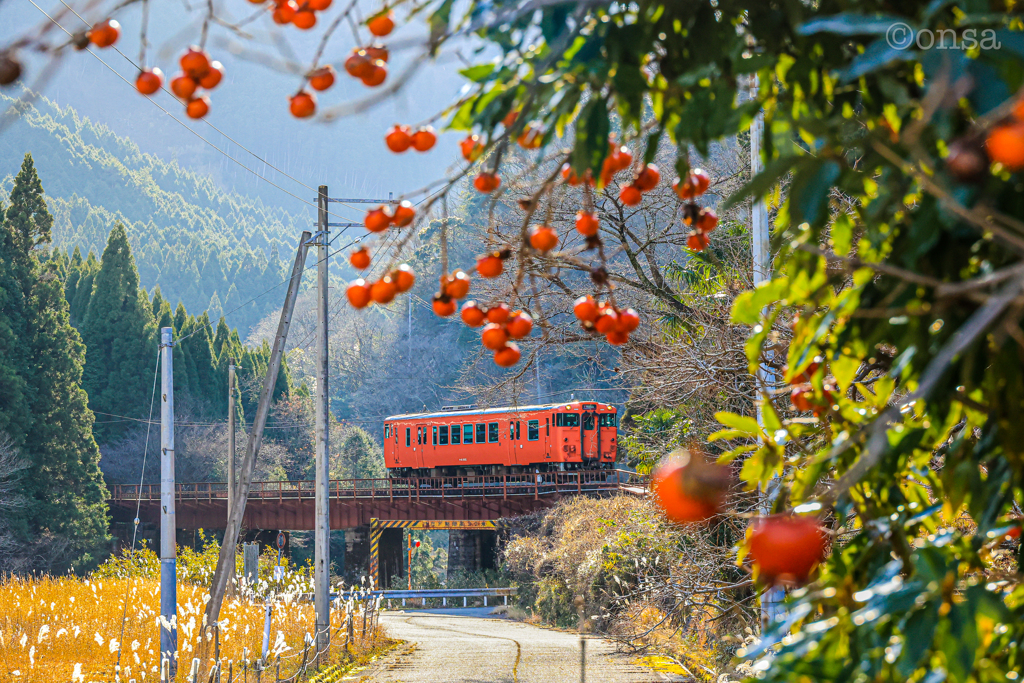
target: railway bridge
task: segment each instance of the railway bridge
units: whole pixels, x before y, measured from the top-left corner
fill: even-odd
[[[480,524],[531,513],[551,506],[569,495],[606,496],[621,493],[645,495],[646,482],[632,473],[615,470],[588,470],[580,471],[474,476],[428,477],[335,480],[330,482],[330,529],[345,532],[344,573],[353,577],[366,570],[371,561],[370,524],[403,521],[432,522],[427,528],[450,528],[449,539],[449,567],[471,570],[491,566],[496,538],[493,524]],[[314,529],[315,498],[313,481],[253,482],[245,509],[243,526],[251,537],[268,542],[280,531],[301,531]],[[180,533],[200,529],[224,529],[227,512],[227,482],[199,482],[176,484],[176,523]],[[159,527],[160,489],[159,484],[113,485],[109,505],[115,528],[130,528],[138,507],[140,522],[151,528]],[[391,574],[404,572],[402,545],[403,528],[383,528],[379,533],[382,582],[388,586]]]

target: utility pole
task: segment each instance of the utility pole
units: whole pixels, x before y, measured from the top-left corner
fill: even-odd
[[[763,198],[754,201],[751,210],[751,233],[753,262],[752,266],[753,284],[755,288],[772,278],[771,267],[770,242],[766,203]],[[764,129],[764,114],[762,109],[755,116],[751,124],[750,135],[751,178],[755,177],[763,171],[762,152]],[[784,588],[771,587],[761,596],[761,615],[762,631],[781,616],[781,606],[785,596]],[[760,364],[758,370],[759,385],[767,392],[775,382],[774,372],[766,365]],[[762,492],[761,513],[766,515],[770,509],[771,490]],[[750,79],[748,97],[755,98],[758,85],[757,77],[752,75]],[[763,426],[763,408],[759,402],[757,408],[757,422]],[[775,485],[774,479],[769,488]]]
[[[235,460],[235,373],[234,359],[230,357],[228,369],[228,459],[227,516],[230,519],[234,503],[234,495],[236,483]]]
[[[301,235],[279,323],[253,423],[247,437],[246,449],[233,495],[236,504],[232,506],[211,587],[209,600],[206,605],[205,623],[216,630],[220,611],[228,581],[235,576],[236,546],[250,488],[255,464],[262,442],[263,433],[281,364],[291,320],[303,272],[311,234],[305,230]]]
[[[318,197],[318,226],[316,243],[318,248],[317,295],[317,346],[318,350],[315,437],[315,477],[314,600],[317,650],[318,656],[328,650],[330,643],[330,609],[329,592],[330,570],[329,541],[330,528],[329,509],[329,415],[328,400],[328,259],[329,237],[328,214],[328,187],[321,184]]]
[[[161,609],[160,632],[161,662],[166,660],[169,679],[174,680],[177,666],[176,577],[175,449],[174,434],[173,362],[173,328],[166,327],[161,329],[161,365],[162,369],[161,394],[161,483],[160,487],[161,511],[160,549],[161,571]],[[161,663],[161,671],[165,670]]]

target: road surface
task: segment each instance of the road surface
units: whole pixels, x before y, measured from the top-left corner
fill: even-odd
[[[463,609],[421,610],[382,613],[381,622],[390,636],[405,642],[386,657],[358,674],[358,680],[376,683],[555,683],[580,681],[580,649],[579,636],[491,616],[492,607]],[[651,683],[684,679],[655,672],[634,663],[627,656],[615,653],[615,646],[604,639],[587,638],[586,683]]]

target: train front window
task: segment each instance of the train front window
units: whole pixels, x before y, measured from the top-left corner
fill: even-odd
[[[459,445],[461,442],[461,430],[459,425],[452,425],[450,430],[451,434],[451,445]]]
[[[500,435],[499,432],[499,422],[492,422],[488,424],[488,443],[498,443]]]
[[[616,427],[616,419],[617,415],[614,413],[607,413],[599,415],[599,427]]]
[[[411,447],[411,428],[406,426],[405,435],[405,447]]]
[[[463,427],[463,444],[473,444],[473,424],[464,424]]]
[[[436,426],[432,428],[432,445],[436,446],[437,444],[438,446],[438,429]]]
[[[583,426],[584,430],[593,430],[595,426],[594,413],[583,413]]]
[[[528,423],[527,433],[527,437],[529,441],[535,441],[539,440],[539,420],[529,420]]]
[[[475,443],[486,443],[486,424],[482,423],[477,423],[475,427],[476,428],[476,432]]]
[[[556,413],[555,426],[560,427],[579,427],[580,423],[579,420],[580,416],[576,413]]]
[[[390,435],[391,425],[389,424],[385,424],[384,427],[384,438],[387,439],[391,436]]]
[[[440,430],[439,445],[448,445],[448,426],[444,425],[439,428]]]

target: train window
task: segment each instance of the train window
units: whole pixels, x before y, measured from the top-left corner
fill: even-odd
[[[390,437],[390,433],[391,425],[389,424],[385,424],[384,427],[384,438],[386,439]]]
[[[546,417],[545,422],[545,426],[546,436],[550,436],[550,419]]]
[[[405,447],[411,447],[411,428],[406,426],[405,437]]]
[[[476,423],[476,435],[475,439],[476,443],[486,443],[486,425],[483,423]]]
[[[455,445],[459,445],[461,442],[461,430],[459,425],[452,425],[450,430],[451,434],[451,444]]]
[[[515,438],[514,423],[510,420],[509,427],[509,440],[514,440]]]
[[[527,437],[529,441],[535,441],[539,440],[539,420],[529,420],[528,423],[527,433]]]
[[[440,430],[439,445],[448,445],[448,433],[449,433],[447,424],[439,427]]]
[[[583,413],[583,428],[586,430],[593,430],[595,426],[594,413]]]
[[[417,427],[417,444],[422,446],[423,442],[423,428],[421,427]]]
[[[436,426],[432,428],[432,441],[434,446],[438,445],[438,429]]]
[[[488,443],[499,443],[499,422],[492,422],[488,424]]]
[[[579,427],[579,414],[573,413],[558,413],[556,416],[556,426],[569,427]]]
[[[520,440],[521,436],[520,431],[520,422],[516,420],[515,427],[515,438],[516,440]]]
[[[616,419],[617,415],[614,413],[608,413],[599,415],[599,427],[616,427]]]
[[[463,444],[473,444],[473,424],[464,424],[463,427]]]

